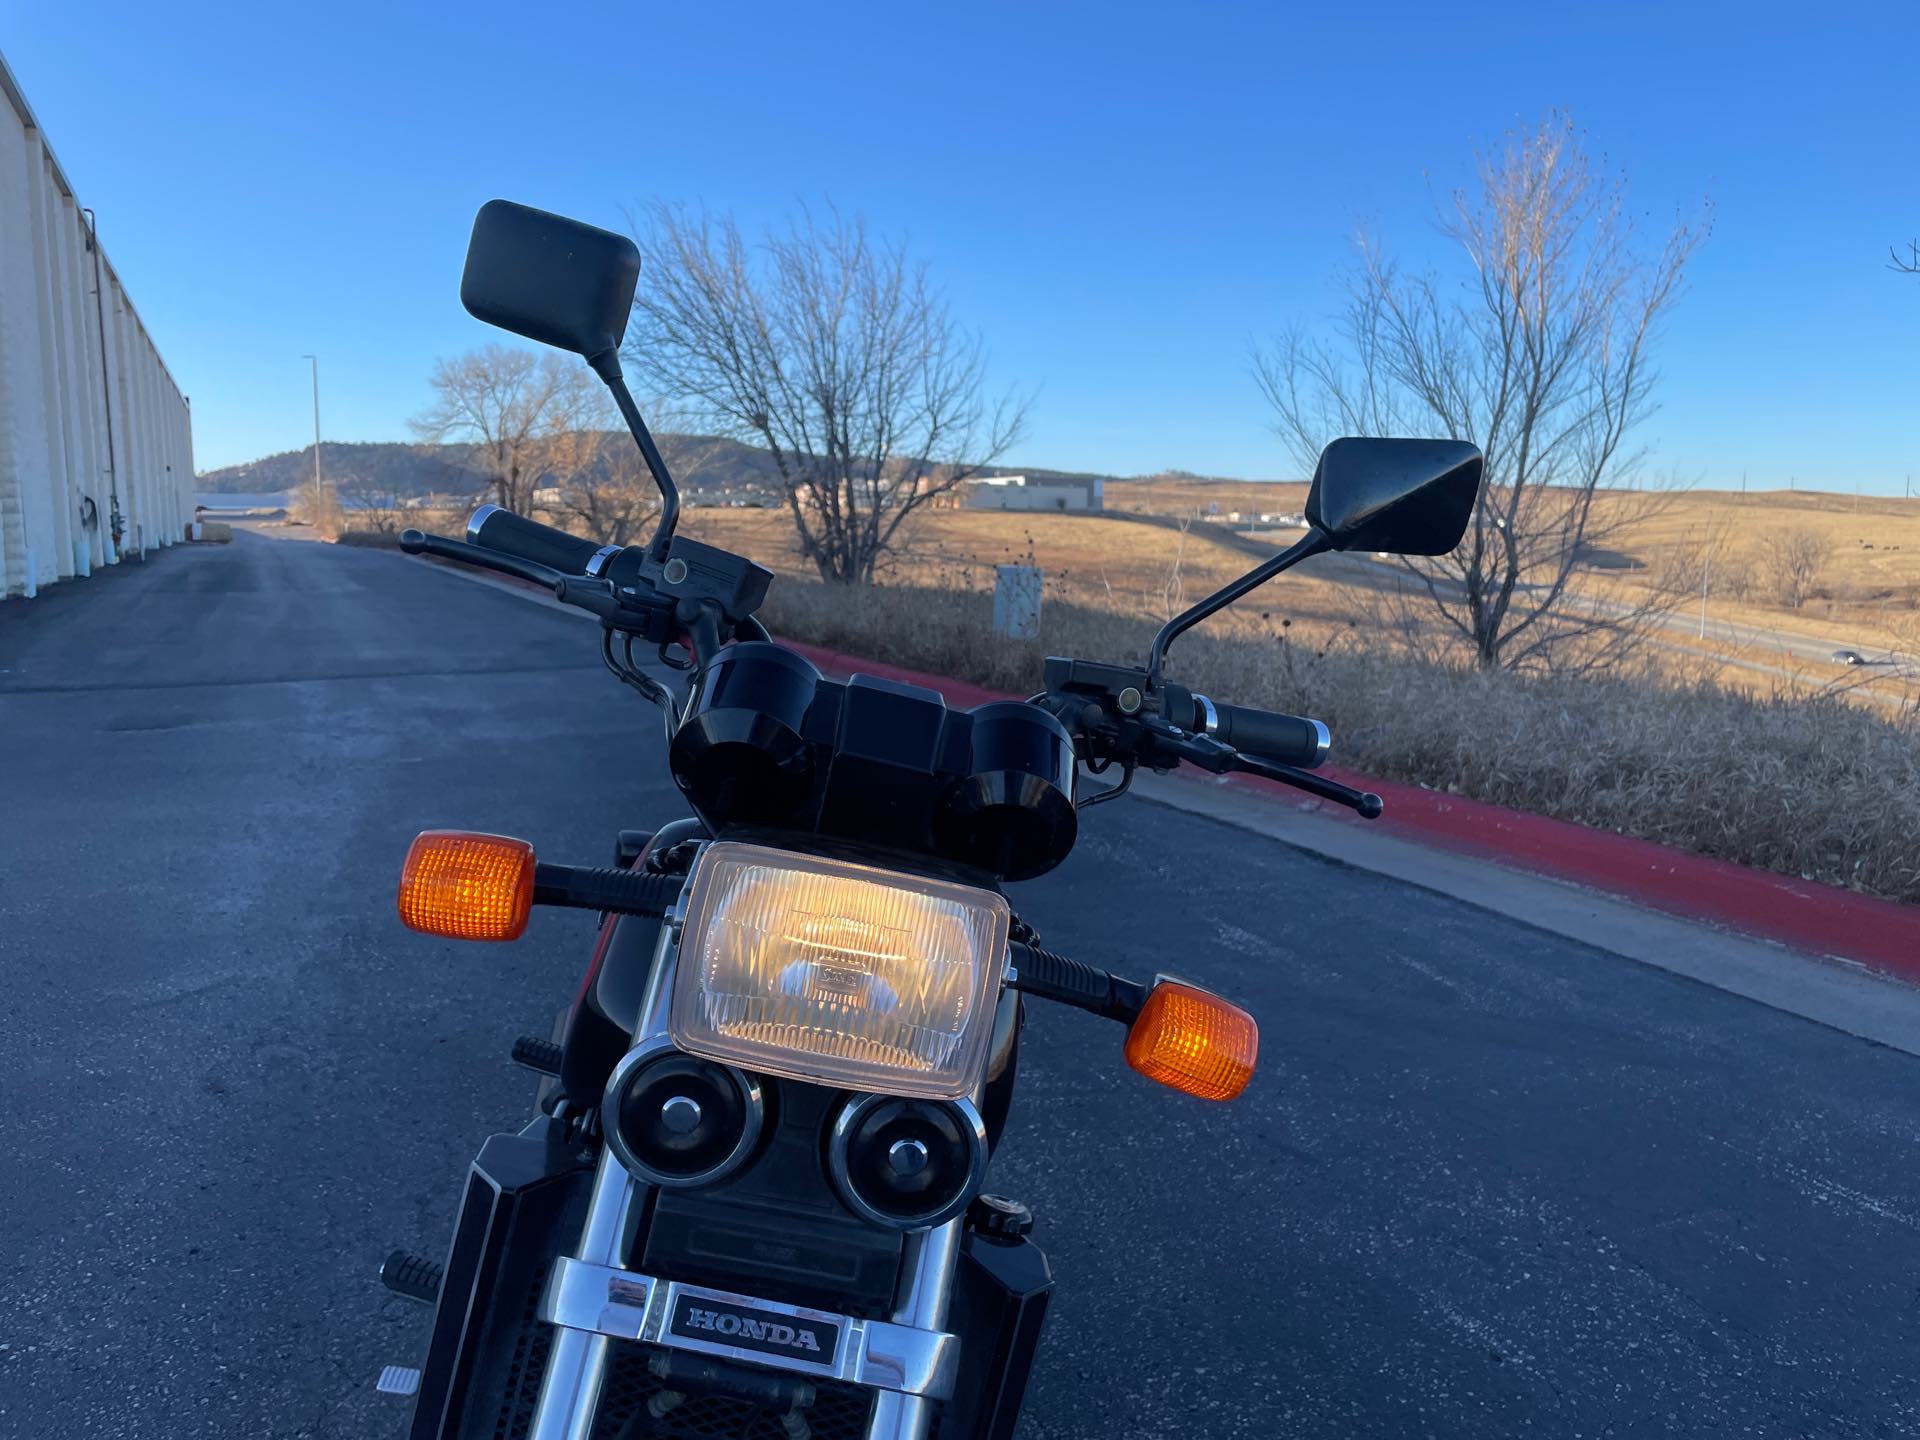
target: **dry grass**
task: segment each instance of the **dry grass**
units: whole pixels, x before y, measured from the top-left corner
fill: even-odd
[[[885,572],[887,582],[983,594],[992,592],[995,565],[1030,562],[1044,569],[1046,601],[1071,603],[1141,619],[1161,620],[1242,573],[1273,548],[1256,543],[1251,549],[1222,527],[1198,525],[1182,538],[1177,531],[1116,518],[940,509],[919,515],[905,533],[906,542]],[[751,556],[781,574],[809,579],[813,573],[794,545],[791,523],[782,511],[699,509],[688,514],[685,529],[699,539]],[[1283,614],[1319,636],[1328,635],[1369,612],[1365,589],[1311,573],[1281,576],[1260,592],[1255,610]]]
[[[1318,652],[1293,641],[1294,627],[1242,615],[1233,634],[1194,632],[1174,647],[1180,679],[1238,702],[1314,714],[1334,729],[1337,760],[1367,774],[1402,780],[1911,903],[1920,903],[1920,726],[1911,712],[1889,719],[1830,696],[1744,695],[1647,671],[1598,679],[1521,678],[1454,667],[1337,639]],[[989,634],[989,599],[981,594],[909,587],[852,590],[789,578],[776,585],[765,617],[774,632],[1023,694],[1036,689],[1047,652],[1119,660],[1143,656],[1151,622],[1059,602],[1044,606],[1040,640],[1016,643]]]
[[[1892,613],[1920,610],[1920,498],[1860,497],[1806,490],[1741,492],[1699,489],[1676,493],[1635,530],[1631,557],[1658,575],[1664,557],[1709,537],[1717,541],[1716,561],[1726,572],[1718,581],[1709,575],[1711,612],[1728,618],[1823,633],[1835,623],[1860,629],[1866,642],[1898,639],[1881,624]],[[1107,508],[1122,512],[1205,515],[1214,504],[1223,513],[1297,512],[1305,505],[1305,484],[1153,479],[1112,483],[1106,489]],[[1767,593],[1766,560],[1768,549],[1788,534],[1804,534],[1826,542],[1827,557],[1807,605],[1796,608]],[[1597,521],[1605,527],[1610,505],[1639,505],[1638,492],[1600,496]]]
[[[1866,645],[1897,645],[1911,627],[1906,618],[1920,613],[1920,500],[1797,492],[1742,493],[1704,490],[1680,493],[1633,536],[1633,556],[1658,574],[1663,557],[1707,537],[1717,540],[1714,564],[1720,574],[1708,574],[1711,615],[1822,636],[1840,627]],[[1819,542],[1826,552],[1804,604],[1787,604],[1770,572],[1769,555],[1795,535]]]

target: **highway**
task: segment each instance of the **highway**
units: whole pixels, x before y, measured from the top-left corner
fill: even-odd
[[[0,1435],[15,1440],[398,1436],[407,1407],[373,1391],[382,1363],[417,1363],[429,1315],[376,1285],[377,1262],[393,1244],[443,1251],[464,1167],[485,1134],[523,1123],[533,1088],[506,1051],[571,997],[592,938],[589,916],[541,913],[517,946],[466,946],[408,934],[392,915],[396,867],[418,828],[456,825],[528,836],[548,857],[600,863],[614,831],[679,815],[652,713],[600,669],[591,624],[401,555],[242,533],[228,546],[186,546],[0,607],[0,1030],[7,1104],[0,1125]],[[1920,1431],[1920,1059],[1404,883],[1317,857],[1216,820],[1135,798],[1089,812],[1073,859],[1010,897],[1054,948],[1138,973],[1176,969],[1236,996],[1261,1022],[1263,1070],[1240,1103],[1216,1107],[1152,1087],[1125,1069],[1116,1027],[1036,1006],[1022,1050],[1022,1086],[989,1186],[1032,1206],[1059,1283],[1022,1440],[1157,1440],[1161,1437],[1899,1437]]]

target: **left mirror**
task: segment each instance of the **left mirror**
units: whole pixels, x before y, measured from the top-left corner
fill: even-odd
[[[481,207],[472,232],[461,287],[462,304],[476,318],[528,338],[592,358],[617,350],[625,331],[639,272],[639,252],[630,238],[547,212],[496,198]]]

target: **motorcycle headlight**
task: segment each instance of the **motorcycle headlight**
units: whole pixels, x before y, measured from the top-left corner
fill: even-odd
[[[854,1089],[937,1099],[970,1095],[983,1071],[1008,940],[1010,913],[1004,898],[988,890],[736,842],[708,845],[691,878],[670,1015],[671,1038],[683,1051],[750,1070]]]

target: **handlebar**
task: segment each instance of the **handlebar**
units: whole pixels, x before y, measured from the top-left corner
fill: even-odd
[[[476,509],[466,525],[469,543],[555,570],[567,575],[583,576],[595,573],[594,561],[603,554],[617,553],[618,547],[602,545],[526,518],[497,505],[488,504]]]
[[[1325,762],[1332,739],[1325,724],[1315,719],[1215,701],[1204,695],[1170,687],[1171,721],[1193,732],[1206,735],[1238,751],[1300,768],[1313,769]]]
[[[1309,769],[1316,768],[1325,760],[1331,745],[1330,733],[1324,723],[1315,719],[1216,702],[1217,727],[1213,732],[1218,739],[1240,751],[1270,758],[1278,762]]]

